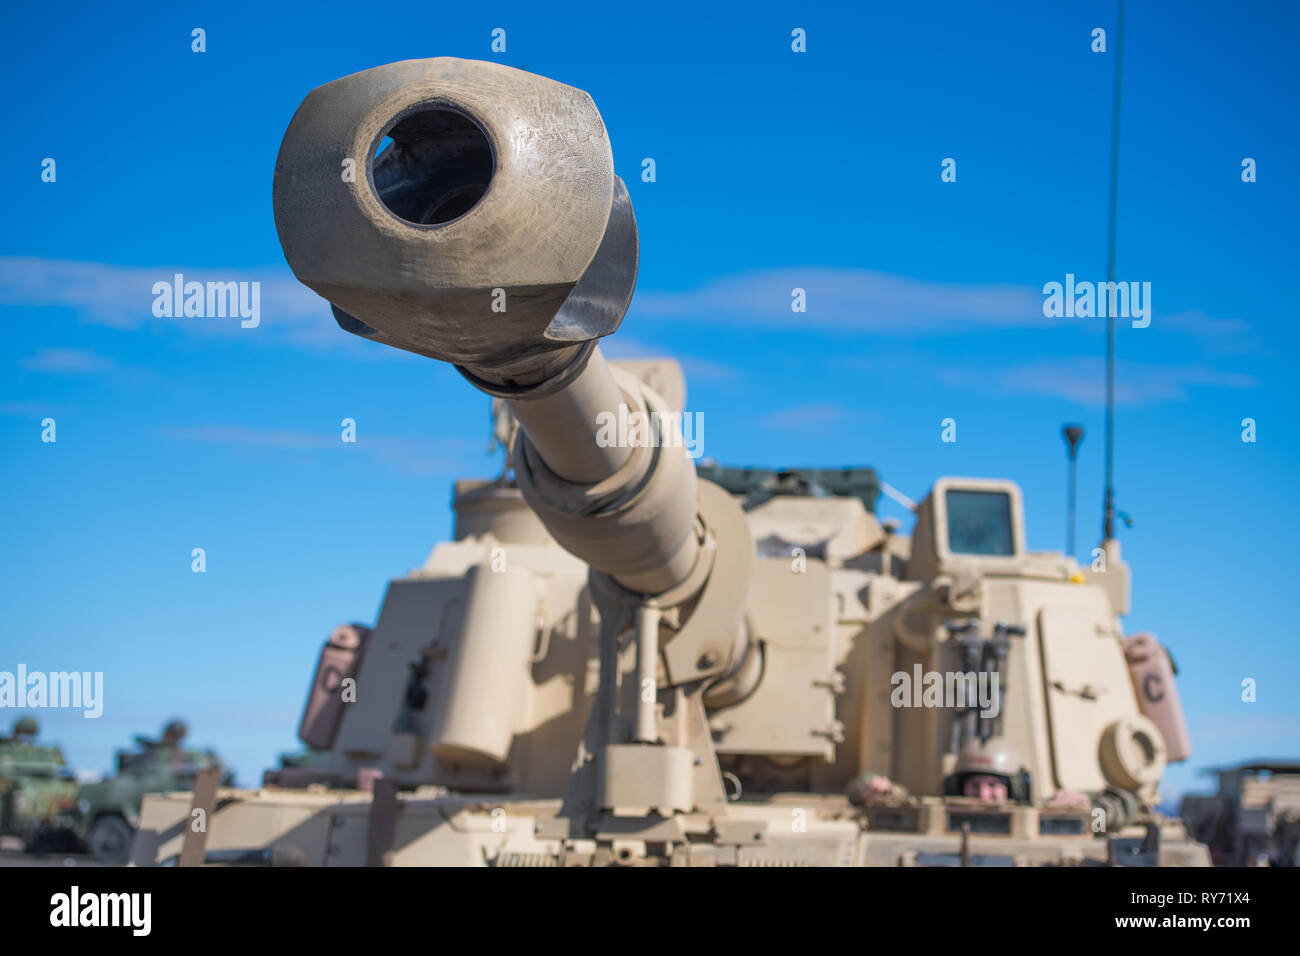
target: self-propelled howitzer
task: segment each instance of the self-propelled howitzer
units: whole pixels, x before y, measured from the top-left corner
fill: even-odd
[[[1019,490],[1011,481],[941,478],[919,506],[911,540],[876,520],[874,471],[695,468],[677,429],[685,388],[676,362],[607,363],[597,341],[617,331],[631,299],[638,263],[637,226],[600,117],[587,93],[501,65],[443,58],[390,64],[330,83],[309,94],[288,128],[276,165],[274,203],[279,238],[295,276],[330,302],[340,327],[353,334],[454,364],[462,377],[511,413],[513,478],[457,484],[455,541],[437,546],[423,569],[391,585],[376,627],[341,626],[323,651],[300,733],[317,758],[273,773],[261,792],[224,792],[205,837],[209,853],[323,863],[888,864],[938,862],[1200,862],[1204,851],[1150,812],[1164,763],[1185,742],[1163,648],[1149,640],[1135,649],[1166,707],[1142,699],[1117,616],[1128,611],[1128,570],[1112,545],[1108,569],[1081,569],[1071,557],[1027,552]],[[175,822],[191,809],[181,795],[151,802],[135,859],[167,860],[181,851]]]

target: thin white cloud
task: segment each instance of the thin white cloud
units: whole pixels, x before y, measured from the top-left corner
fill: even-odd
[[[43,374],[60,375],[77,375],[92,374],[110,370],[116,366],[114,360],[88,350],[67,348],[48,348],[40,350],[33,356],[20,360],[18,364],[25,369]]]
[[[395,467],[400,472],[419,475],[444,473],[454,471],[464,466],[466,456],[483,450],[487,444],[457,439],[430,439],[368,435],[359,427],[355,444],[342,442],[340,432],[330,433],[220,425],[165,427],[159,430],[165,438],[250,448],[294,451],[332,449],[349,453],[353,450]],[[490,464],[484,470],[491,471],[495,464]]]
[[[36,400],[9,400],[0,402],[0,415],[11,417],[34,417],[41,418],[52,415],[56,411],[55,406],[47,402]]]
[[[945,370],[938,373],[948,384],[966,386],[991,385],[1004,394],[1048,396],[1091,405],[1102,405],[1105,401],[1105,370],[1102,358],[1089,356],[1084,358],[1046,360],[1001,368],[991,367],[976,372],[966,368]],[[1221,371],[1198,365],[1169,366],[1125,361],[1119,361],[1116,368],[1115,397],[1117,404],[1134,405],[1186,401],[1194,388],[1211,387],[1243,390],[1255,388],[1259,382],[1251,375]]]
[[[613,360],[670,357],[667,350],[661,349],[625,335],[621,331],[601,340],[600,347],[607,358]]]
[[[873,270],[811,266],[770,269],[719,277],[695,288],[677,291],[640,290],[632,303],[632,317],[693,320],[702,323],[740,323],[756,325],[862,331],[901,337],[978,333],[1003,328],[1060,328],[1088,321],[1044,317],[1042,287],[1000,283],[955,283],[917,279]],[[1153,316],[1152,328],[1192,337],[1218,352],[1243,352],[1253,348],[1248,322],[1238,318],[1218,318],[1198,309]],[[804,289],[806,312],[792,312],[792,290]]]
[[[1212,316],[1200,309],[1196,309],[1157,317],[1158,325],[1153,321],[1153,328],[1172,331],[1195,337],[1219,353],[1238,353],[1252,350],[1254,344],[1249,323],[1239,318],[1221,318]]]
[[[914,279],[871,270],[823,267],[792,267],[719,277],[696,289],[673,292],[642,291],[634,299],[632,314],[667,319],[688,318],[704,322],[720,321],[801,327],[827,327],[901,335],[985,329],[989,327],[1041,326],[1058,321],[1043,318],[1041,292],[1031,288],[1006,284],[943,283]],[[793,289],[805,290],[805,312],[792,312]]]
[[[729,381],[738,378],[740,374],[737,369],[719,362],[683,355],[671,349],[654,346],[618,333],[601,340],[601,349],[608,358],[615,361],[622,359],[649,359],[670,358],[678,361],[687,379],[688,386],[691,381]]]
[[[840,424],[854,417],[854,412],[845,406],[835,403],[813,403],[779,410],[764,417],[763,424],[768,428],[787,431],[824,428]]]
[[[167,266],[145,267],[21,257],[0,257],[0,306],[35,307],[60,307],[75,310],[81,321],[127,331],[145,328],[168,328],[199,335],[252,336],[310,348],[360,346],[367,353],[394,353],[341,332],[333,319],[328,303],[296,280],[287,268],[238,269]],[[188,281],[253,282],[260,283],[260,321],[256,327],[242,328],[240,318],[154,317],[152,288],[157,281],[171,283],[178,272]]]
[[[75,310],[82,321],[128,330],[150,327],[176,328],[194,334],[255,335],[262,341],[281,341],[308,348],[355,348],[357,357],[396,356],[400,351],[363,342],[338,330],[326,302],[297,281],[285,266],[250,269],[127,266],[23,257],[0,257],[0,306],[63,307]],[[638,290],[629,317],[700,322],[864,331],[900,337],[981,332],[999,328],[1055,328],[1075,321],[1043,317],[1041,287],[1001,283],[955,283],[924,280],[864,269],[812,266],[769,269],[718,277],[696,288],[676,291]],[[239,319],[201,318],[155,318],[152,313],[154,282],[170,282],[178,272],[189,281],[258,281],[261,285],[261,322],[257,328],[241,329]],[[1225,352],[1249,348],[1249,326],[1244,320],[1215,318],[1198,309],[1153,318],[1153,327],[1192,336]],[[689,357],[701,377],[734,378],[735,369]],[[664,351],[631,343],[607,346],[612,355],[660,354]],[[805,290],[806,312],[792,312],[792,289]],[[627,341],[619,334],[608,342]]]
[[[725,382],[732,381],[741,377],[740,371],[731,366],[705,359],[690,357],[681,357],[680,362],[686,375],[688,383],[692,381],[702,381]]]
[[[160,430],[165,437],[193,441],[255,447],[290,449],[333,447],[341,442],[338,435],[286,430],[260,429],[244,426],[205,425],[188,427],[165,427]]]

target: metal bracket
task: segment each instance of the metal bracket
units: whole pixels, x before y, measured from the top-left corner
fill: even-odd
[[[375,867],[389,865],[387,858],[393,848],[399,804],[397,783],[394,778],[380,777],[374,781],[368,824],[366,866]]]

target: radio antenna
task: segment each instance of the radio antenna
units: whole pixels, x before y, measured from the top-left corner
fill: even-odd
[[[1110,288],[1114,288],[1115,275],[1118,169],[1125,4],[1125,0],[1118,0],[1118,14],[1116,36],[1110,167],[1108,251],[1107,258],[1107,276]],[[1114,538],[1115,507],[1113,466],[1114,462],[1114,387],[1115,365],[1115,323],[1114,308],[1109,308],[1107,314],[1106,394],[1105,435],[1105,486],[1103,532],[1103,541]]]

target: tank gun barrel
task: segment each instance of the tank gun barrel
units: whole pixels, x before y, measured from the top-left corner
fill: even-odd
[[[588,94],[558,82],[493,63],[437,58],[396,63],[353,74],[312,91],[297,110],[282,143],[275,170],[274,203],[277,230],[287,259],[297,278],[330,302],[340,327],[366,338],[451,363],[478,389],[506,400],[521,427],[515,451],[516,477],[525,498],[561,545],[635,594],[661,594],[688,579],[701,553],[695,473],[680,443],[610,441],[607,422],[671,411],[662,398],[631,376],[610,369],[595,342],[617,329],[630,302],[638,264],[638,231],[626,187],[616,175],[604,125]]]

